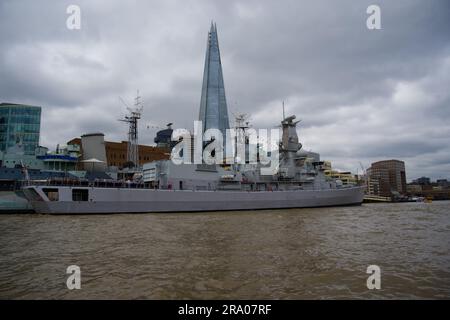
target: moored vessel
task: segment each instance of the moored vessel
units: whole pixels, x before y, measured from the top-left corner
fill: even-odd
[[[271,174],[261,174],[261,168],[265,167],[259,161],[255,164],[218,164],[214,165],[196,164],[177,164],[170,160],[154,161],[143,166],[143,179],[140,183],[112,182],[87,182],[84,186],[77,181],[31,185],[24,187],[24,193],[37,213],[68,214],[175,212],[247,210],[293,208],[351,205],[358,205],[362,203],[365,189],[361,186],[344,186],[337,180],[324,176],[323,163],[317,153],[303,151],[297,137],[295,115],[282,120],[282,138],[279,144],[279,155],[277,169]]]

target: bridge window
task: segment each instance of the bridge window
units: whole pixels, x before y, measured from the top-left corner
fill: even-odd
[[[33,201],[43,201],[43,198],[37,193],[35,189],[29,188],[25,189],[24,188],[24,193],[26,193],[29,198]]]

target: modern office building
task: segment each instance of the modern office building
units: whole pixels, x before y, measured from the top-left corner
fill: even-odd
[[[4,153],[8,153],[8,149],[20,145],[24,155],[35,155],[35,149],[39,146],[40,130],[41,107],[21,104],[5,103],[0,103],[0,151]]]
[[[225,92],[220,53],[216,25],[212,23],[208,36],[205,60],[203,79],[199,117],[199,120],[203,122],[203,130],[205,131],[210,128],[219,129],[225,135],[226,129],[230,129],[228,114]]]
[[[415,180],[414,181],[414,182],[420,185],[430,185],[431,183],[431,179],[428,177],[424,177],[424,176],[419,178]]]
[[[449,188],[450,186],[450,182],[446,179],[437,179],[436,181],[437,185],[443,188]]]
[[[172,127],[172,123],[168,123],[166,129],[160,130],[156,133],[156,137],[154,138],[154,142],[156,143],[159,148],[171,149],[178,143],[176,142],[171,140],[173,131]]]
[[[368,193],[372,195],[391,197],[397,195],[404,195],[407,193],[406,180],[405,165],[403,161],[395,160],[385,160],[373,163],[367,171],[367,183]]]

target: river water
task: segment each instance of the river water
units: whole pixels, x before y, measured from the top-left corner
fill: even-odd
[[[427,203],[368,204],[352,207],[229,212],[161,214],[69,216],[32,215],[0,215],[0,299],[86,299],[272,299],[335,299],[450,298],[450,201]],[[66,285],[68,265],[78,265],[81,270],[81,290],[69,290]],[[366,272],[368,265],[378,265],[381,271],[381,289],[368,290],[366,281],[369,276]]]

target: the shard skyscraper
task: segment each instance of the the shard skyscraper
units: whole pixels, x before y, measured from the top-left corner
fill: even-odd
[[[212,23],[208,36],[203,78],[202,92],[200,105],[199,120],[203,122],[203,132],[208,129],[213,128],[221,130],[223,135],[225,136],[226,130],[230,127],[229,122],[222,69],[216,25]]]

